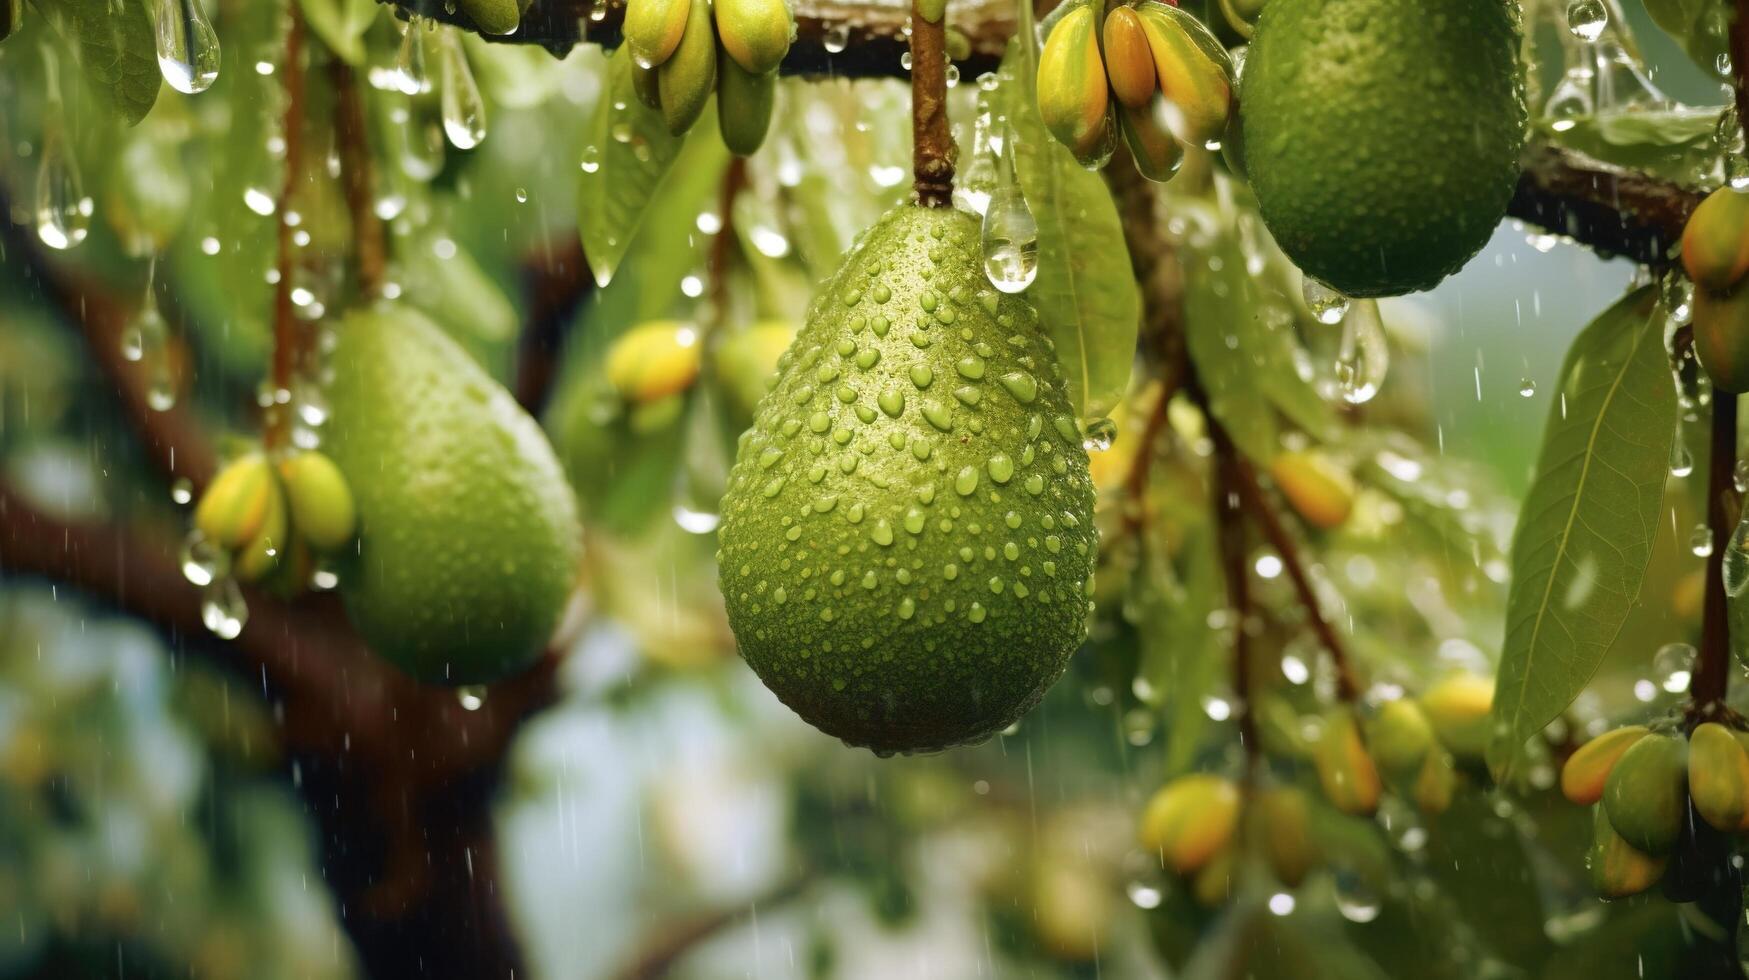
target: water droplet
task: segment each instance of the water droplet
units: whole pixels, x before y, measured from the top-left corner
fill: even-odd
[[[70,249],[82,243],[87,236],[94,208],[92,199],[85,195],[80,171],[63,134],[55,122],[46,134],[36,182],[36,229],[39,237],[45,245],[58,250]]]
[[[487,693],[486,687],[482,685],[467,685],[456,688],[457,701],[463,709],[470,712],[477,711],[485,704]]]
[[[1609,13],[1602,0],[1569,0],[1566,8],[1567,26],[1572,35],[1588,43],[1596,42],[1602,35],[1609,23]]]
[[[183,542],[180,554],[180,567],[185,578],[189,583],[198,587],[205,587],[228,572],[228,557],[224,551],[208,540],[197,530],[191,529]]]
[[[197,94],[208,89],[218,77],[221,62],[218,38],[202,7],[200,0],[159,0],[154,24],[157,59],[164,80],[173,88],[185,94]]]
[[[1740,493],[1749,492],[1749,459],[1737,460],[1733,472],[1733,486]]]
[[[1343,333],[1336,360],[1335,372],[1341,398],[1350,405],[1366,404],[1378,393],[1389,368],[1389,352],[1375,303],[1369,301],[1344,320]]]
[[[693,534],[708,534],[716,530],[721,521],[720,502],[727,484],[730,461],[719,434],[722,430],[714,397],[709,390],[701,388],[693,398],[688,412],[684,457],[676,473],[671,514],[680,529]]]
[[[443,86],[442,101],[442,117],[444,130],[451,144],[462,150],[474,149],[484,140],[487,130],[485,104],[468,64],[457,29],[449,28],[440,33],[440,72]]]
[[[1522,378],[1518,389],[1520,396],[1526,398],[1530,398],[1534,396],[1536,392],[1536,384],[1534,380],[1529,378]]]
[[[1111,448],[1117,438],[1117,425],[1111,418],[1101,418],[1089,423],[1082,439],[1083,449],[1088,452],[1104,452]]]
[[[424,45],[424,18],[414,15],[407,24],[397,56],[392,80],[395,88],[405,95],[414,96],[430,90],[430,81],[427,69]]]
[[[1319,322],[1328,325],[1333,325],[1342,321],[1349,311],[1351,304],[1349,298],[1316,278],[1307,275],[1303,280],[1302,293],[1308,307]]]
[[[1382,902],[1376,890],[1360,875],[1348,869],[1336,869],[1332,875],[1331,884],[1337,908],[1341,915],[1349,921],[1362,924],[1374,921],[1381,912]]]
[[[593,174],[599,170],[601,153],[599,147],[592,143],[586,146],[582,152],[580,166],[583,172]]]
[[[1694,459],[1683,438],[1679,427],[1676,439],[1673,443],[1670,456],[1670,471],[1673,477],[1684,478],[1690,475],[1694,469]]]
[[[1591,115],[1595,108],[1591,90],[1592,70],[1587,66],[1575,66],[1569,69],[1554,89],[1544,107],[1544,116],[1552,120],[1552,128],[1558,132],[1563,132],[1573,127],[1579,118]]]
[[[1722,559],[1723,581],[1726,594],[1733,598],[1740,597],[1749,587],[1749,517],[1745,517],[1734,530]]]
[[[201,602],[201,615],[203,623],[211,632],[222,639],[232,640],[238,637],[247,621],[248,611],[246,603],[236,580],[227,574],[213,579],[203,588]]]
[[[1036,278],[1038,266],[1038,225],[1018,184],[1009,184],[993,192],[985,213],[982,228],[982,245],[985,274],[993,286],[1001,292],[1013,294],[1025,291]]]
[[[1715,542],[1712,530],[1704,522],[1695,526],[1690,535],[1690,549],[1695,556],[1705,558],[1712,554]]]
[[[849,41],[849,26],[845,24],[835,24],[826,28],[822,37],[822,45],[827,52],[835,54],[841,53],[847,49]]]
[[[1653,656],[1651,680],[1667,693],[1680,694],[1688,690],[1697,656],[1697,649],[1688,643],[1672,642],[1661,646]]]

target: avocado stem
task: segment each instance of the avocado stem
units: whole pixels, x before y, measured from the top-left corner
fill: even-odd
[[[303,178],[304,79],[304,21],[298,4],[287,7],[288,24],[281,70],[287,98],[282,121],[285,167],[284,177],[275,212],[277,257],[273,304],[273,347],[269,380],[276,397],[266,411],[264,422],[264,443],[270,452],[284,447],[289,432],[290,408],[277,395],[291,388],[303,332],[291,298],[293,274],[293,229],[287,218],[294,192]]]
[[[950,128],[947,109],[947,89],[946,18],[941,0],[912,0],[910,45],[912,92],[914,156],[914,188],[919,206],[945,208],[952,206],[953,184],[957,150]],[[929,12],[938,15],[932,22],[928,16]]]

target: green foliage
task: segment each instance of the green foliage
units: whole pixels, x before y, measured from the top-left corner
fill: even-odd
[[[80,60],[94,87],[129,126],[138,123],[147,116],[156,101],[162,81],[155,55],[156,50],[148,0],[42,0],[41,7],[79,49]]]

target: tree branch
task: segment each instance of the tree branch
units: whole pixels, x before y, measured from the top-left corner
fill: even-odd
[[[1714,393],[1710,431],[1710,450],[1706,496],[1707,523],[1714,543],[1706,562],[1702,636],[1695,670],[1690,687],[1689,719],[1692,724],[1717,719],[1728,689],[1732,657],[1726,595],[1723,579],[1723,560],[1729,548],[1739,509],[1733,482],[1737,453],[1738,396],[1720,390]]]
[[[1700,192],[1639,172],[1622,169],[1561,147],[1535,142],[1526,151],[1520,181],[1508,207],[1508,215],[1570,238],[1606,257],[1620,256],[1655,267],[1667,267],[1675,262],[1672,250],[1680,241],[1688,216],[1704,197]]]
[[[932,23],[927,15],[928,0],[912,0],[910,48],[913,128],[914,190],[919,204],[926,207],[952,208],[954,170],[957,153],[947,114],[946,53],[946,17],[944,12]],[[945,1],[937,0],[938,10]]]
[[[387,248],[383,225],[375,210],[374,172],[363,101],[354,71],[342,59],[334,58],[329,61],[329,73],[336,97],[335,131],[342,171],[343,190],[350,216],[354,239],[356,284],[362,296],[373,297],[379,294],[386,276]]]

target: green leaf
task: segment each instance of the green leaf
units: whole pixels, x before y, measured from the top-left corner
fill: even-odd
[[[584,168],[578,198],[580,234],[585,254],[598,285],[607,285],[633,240],[686,138],[670,134],[660,115],[642,104],[634,91],[630,50],[623,45],[609,60],[602,92],[589,127],[589,144],[585,151],[599,165],[592,171]]]
[[[1653,286],[1632,292],[1581,332],[1565,362],[1536,469],[1513,543],[1505,638],[1493,708],[1494,736],[1487,755],[1497,773],[1509,769],[1527,740],[1560,714],[1585,687],[1614,641],[1638,595],[1660,516],[1676,419],[1676,395],[1661,329],[1663,318]]]
[[[1729,72],[1719,70],[1721,56],[1728,58],[1729,49],[1728,36],[1733,16],[1731,0],[1645,0],[1646,10],[1656,24],[1673,37],[1704,72],[1719,78],[1728,78]]]
[[[81,63],[94,88],[107,99],[130,126],[143,119],[155,103],[162,80],[156,60],[156,48],[151,20],[144,0],[43,0],[42,7],[51,17],[58,17],[63,31],[79,46]]]
[[[376,0],[299,0],[302,11],[311,29],[334,54],[349,65],[358,66],[364,63],[366,55],[364,36],[375,20],[379,6]]]
[[[1116,205],[1103,178],[1078,164],[1069,150],[1049,136],[1040,117],[1032,80],[1036,74],[1036,54],[1029,44],[1011,43],[1001,74],[1019,184],[1038,225],[1038,275],[1026,294],[1050,331],[1072,403],[1083,418],[1099,418],[1125,394],[1132,367],[1141,312],[1141,302]]]
[[[1695,183],[1704,180],[1717,164],[1717,149],[1714,142],[1722,107],[1651,109],[1637,108],[1559,121],[1568,128],[1557,131],[1550,123],[1541,124],[1547,139],[1603,161],[1627,168],[1640,170],[1683,183]]]
[[[1138,676],[1157,700],[1165,720],[1167,755],[1164,771],[1170,776],[1186,771],[1202,746],[1201,737],[1210,720],[1202,705],[1202,697],[1214,689],[1228,661],[1225,634],[1208,626],[1208,610],[1225,603],[1223,575],[1217,560],[1213,531],[1205,523],[1188,532],[1179,556],[1184,568],[1181,581],[1161,548],[1151,540],[1142,566],[1133,577],[1131,601],[1143,611],[1137,630],[1140,653]]]

